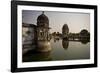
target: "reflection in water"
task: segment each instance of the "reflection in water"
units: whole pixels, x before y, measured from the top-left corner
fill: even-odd
[[[83,44],[86,44],[90,41],[88,40],[81,40],[80,42]]]
[[[64,49],[67,49],[69,45],[69,41],[68,40],[64,40],[63,38],[62,43],[62,45]]]
[[[36,52],[35,48],[36,49],[35,47],[32,47],[32,49],[26,53],[23,54],[23,62],[31,62],[34,61],[32,62],[37,61],[48,61],[63,60],[68,60],[83,59],[89,59],[90,57],[90,43],[87,43],[90,41],[82,38],[80,39],[82,40],[77,40],[71,41],[73,40],[64,39],[62,40],[57,38],[57,39],[52,40],[50,41],[51,45],[51,48],[52,50],[48,52],[42,52],[44,53]],[[68,49],[67,50],[67,51],[64,50]]]
[[[54,38],[54,41],[55,43],[61,39],[58,38]]]
[[[52,60],[52,57],[50,55],[51,52],[47,52],[41,53],[34,51],[36,50],[32,50],[23,55],[23,62],[27,62],[36,61],[48,61]]]
[[[79,41],[83,44],[86,44],[90,41],[88,40],[84,40],[84,39]]]

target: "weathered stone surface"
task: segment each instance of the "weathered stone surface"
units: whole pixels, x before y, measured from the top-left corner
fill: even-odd
[[[51,51],[51,46],[49,41],[38,41],[37,44],[37,51],[42,52],[46,52]]]

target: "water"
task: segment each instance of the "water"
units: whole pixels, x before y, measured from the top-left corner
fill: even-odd
[[[52,49],[50,52],[42,53],[37,53],[33,51],[35,50],[32,50],[23,55],[23,62],[27,62],[38,61],[49,61],[64,60],[75,60],[79,59],[77,60],[82,59],[90,59],[90,43],[88,42],[72,41],[64,40],[53,40],[53,39],[50,41]]]

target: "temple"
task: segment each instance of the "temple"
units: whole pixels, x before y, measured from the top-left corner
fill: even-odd
[[[36,51],[41,52],[47,52],[51,50],[50,41],[51,37],[50,36],[49,28],[50,29],[49,25],[49,21],[48,17],[44,14],[44,10],[42,13],[43,14],[40,14],[37,18],[37,24],[36,25],[32,24],[28,24],[24,23],[22,25],[23,29],[22,27],[23,31],[22,30],[23,34],[23,39],[25,38],[28,39],[24,41],[24,39],[23,41],[23,45],[27,46],[26,45],[26,44],[34,46],[35,45],[36,45],[35,49],[36,47]]]
[[[49,25],[49,21],[48,17],[44,14],[44,11],[39,17],[38,15],[37,22],[37,38],[38,36],[37,40],[41,40],[48,41],[50,40],[49,34],[50,36],[49,32],[49,28],[50,30]]]

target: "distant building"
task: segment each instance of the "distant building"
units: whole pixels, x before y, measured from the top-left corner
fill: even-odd
[[[64,38],[68,37],[69,29],[67,24],[64,24],[62,28],[62,32],[63,38]]]

